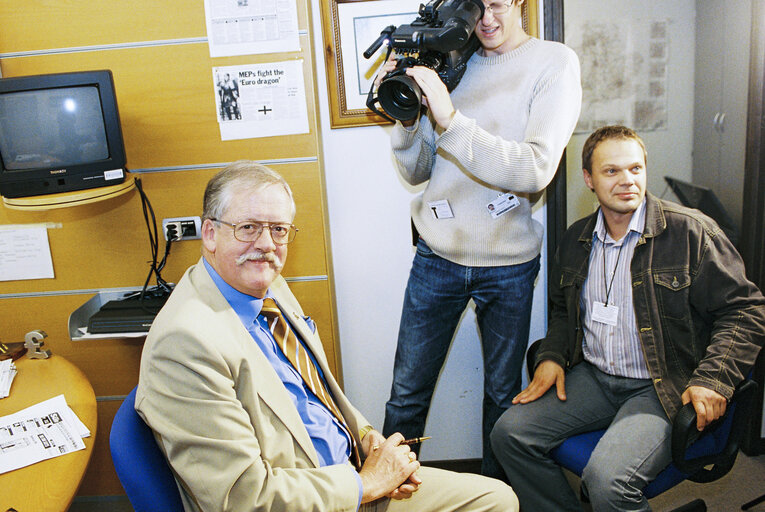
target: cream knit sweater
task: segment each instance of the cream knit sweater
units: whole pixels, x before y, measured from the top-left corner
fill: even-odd
[[[561,44],[533,38],[512,51],[498,56],[483,57],[477,53],[471,57],[465,75],[451,95],[456,113],[447,131],[441,131],[429,117],[423,116],[415,128],[407,129],[397,122],[392,135],[392,148],[401,175],[410,185],[428,181],[425,191],[411,202],[411,215],[420,235],[435,253],[450,261],[467,266],[498,266],[528,262],[540,253],[544,227],[530,217],[535,193],[542,191],[552,180],[563,151],[575,127],[581,107],[581,90],[579,60],[571,49]],[[486,206],[504,192],[513,192],[521,204],[495,219]],[[446,199],[455,217],[436,220],[429,203]]]

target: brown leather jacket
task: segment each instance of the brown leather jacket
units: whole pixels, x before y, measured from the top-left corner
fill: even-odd
[[[750,371],[765,340],[765,298],[755,285],[746,278],[743,262],[734,247],[713,220],[699,212],[647,194],[645,229],[636,246],[631,265],[633,300],[637,326],[647,365],[662,404],[669,418],[673,418],[681,403],[681,395],[688,386],[697,385],[712,389],[730,399],[736,386]],[[587,273],[597,212],[572,224],[564,234],[549,281],[549,291],[552,307],[548,331],[537,352],[535,365],[544,360],[554,360],[566,368],[583,361],[580,295]]]

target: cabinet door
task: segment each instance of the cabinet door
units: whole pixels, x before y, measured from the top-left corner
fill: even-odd
[[[726,114],[721,124],[721,134],[722,138],[720,174],[717,191],[721,201],[730,214],[737,226],[741,226],[745,164],[748,97],[752,13],[751,0],[739,0],[734,2],[727,2],[725,6],[725,28],[723,36],[725,43],[725,59],[722,80],[721,112]]]
[[[724,2],[720,0],[698,0],[696,4],[697,16],[695,76],[693,179],[697,184],[712,188],[736,224],[740,228],[742,213],[741,209],[745,160],[751,19],[751,0]]]
[[[696,5],[696,39],[694,119],[693,168],[693,182],[716,190],[719,178],[720,158],[720,137],[717,126],[720,115],[723,85],[722,80],[724,61],[723,45],[725,35],[721,29],[721,17],[724,10],[724,2],[720,0],[697,0]]]

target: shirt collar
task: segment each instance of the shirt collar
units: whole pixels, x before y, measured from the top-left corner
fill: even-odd
[[[204,257],[203,259],[204,265],[210,276],[224,297],[239,317],[245,326],[251,326],[259,315],[263,304],[263,299],[259,298],[240,292],[227,283],[215,270]],[[266,297],[273,297],[269,289],[266,294]]]
[[[645,225],[646,198],[644,197],[640,204],[631,217],[628,227],[627,233],[634,232],[640,234],[644,231]],[[596,224],[593,233],[593,237],[597,237],[601,242],[614,242],[613,240],[607,232],[604,217],[601,208],[598,212]]]

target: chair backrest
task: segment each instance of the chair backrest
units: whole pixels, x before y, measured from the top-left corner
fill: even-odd
[[[134,408],[136,388],[125,399],[115,415],[110,434],[110,449],[115,469],[131,503],[136,512],[161,510],[165,512],[183,512],[183,507],[174,477],[162,453],[157,445],[151,430],[136,412]]]

